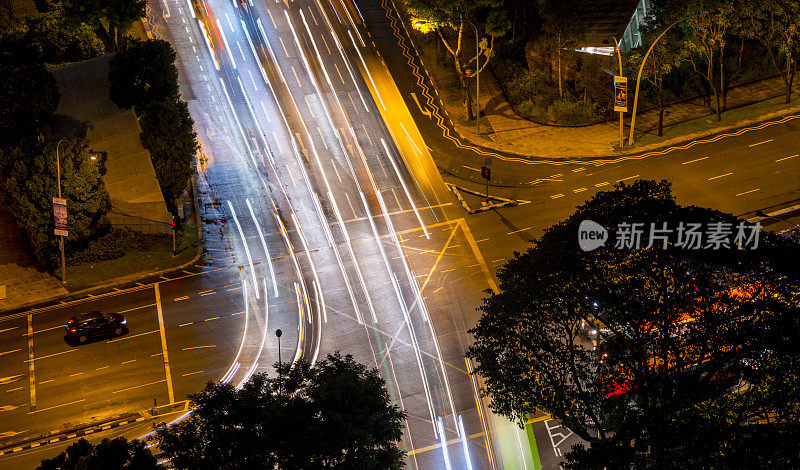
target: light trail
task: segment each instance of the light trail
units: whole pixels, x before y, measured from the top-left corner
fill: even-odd
[[[439,431],[439,437],[441,445],[442,452],[447,470],[452,470],[449,453],[447,441],[444,430],[443,422],[441,417],[437,417],[437,423]]]
[[[304,338],[304,333],[305,329],[303,325],[304,323],[304,311],[300,294],[299,287],[296,281],[294,284],[296,295],[296,299],[298,307],[298,340],[296,348],[296,353],[294,358],[291,365],[293,365],[299,360],[302,354],[302,342]]]
[[[266,241],[259,223],[258,222],[251,205],[249,199],[246,198],[246,203],[250,212],[252,218],[255,225],[261,241],[262,247],[265,253],[267,262],[268,264],[272,282],[274,288],[275,298],[279,297],[278,287],[276,279],[273,265],[270,253],[267,247]],[[266,296],[265,301],[266,303]]]
[[[254,265],[252,259],[245,236],[235,212],[232,204],[229,199],[227,202],[235,222],[243,244],[244,248],[249,264],[254,286],[257,286],[257,280],[255,272]],[[254,292],[257,299],[259,298],[258,289],[254,289]]]
[[[462,418],[460,414],[458,417],[458,427],[459,435],[461,442],[465,460],[467,464],[467,470],[473,470],[471,459],[469,454],[468,443],[468,438],[464,428]]]
[[[224,44],[225,44],[225,50],[231,61],[234,70],[237,68],[232,52],[224,32],[222,28],[218,18],[215,21]]]
[[[308,246],[305,236],[300,228],[300,225],[298,221],[295,213],[293,212],[291,216],[296,228],[305,252],[306,252],[309,263],[316,283],[319,284],[319,280],[315,264],[313,260],[312,254]],[[322,299],[322,312],[324,315],[325,321],[327,322],[326,306],[325,305],[324,299]]]
[[[383,110],[385,111],[386,109],[377,87],[361,54],[350,31],[348,29],[348,34],[359,57],[366,73],[369,79],[373,86],[373,89],[380,103]]]
[[[213,50],[213,48],[208,39],[208,34],[206,29],[202,21],[198,21],[198,25],[200,26],[201,30],[201,36],[202,36],[210,54],[213,60],[216,70],[219,71],[220,69],[220,65]],[[193,16],[194,14],[194,10],[192,10]]]
[[[251,376],[258,366],[258,359],[260,359],[266,340],[269,331],[268,326],[269,307],[268,306],[268,288],[266,279],[263,279],[264,295],[264,325],[262,338],[259,347],[258,352],[255,357],[256,359],[251,367],[245,375],[245,378],[241,381],[237,387],[238,388]]]
[[[381,142],[383,146],[387,156],[403,188],[405,194],[415,214],[426,237],[426,239],[430,239],[430,235],[414,203],[410,193],[400,173],[399,169],[395,163],[392,157],[388,147],[384,139],[380,138]]]

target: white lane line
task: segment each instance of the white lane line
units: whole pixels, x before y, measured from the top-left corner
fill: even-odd
[[[751,190],[736,194],[735,196],[740,196],[752,193],[758,191],[760,191],[760,188],[756,188],[756,189]]]
[[[252,83],[255,91],[258,91],[258,88],[256,84],[253,76],[251,71],[249,70],[248,69],[248,73]]]
[[[714,180],[720,178],[722,178],[734,174],[731,172],[724,174],[709,178],[708,177],[708,181]]]
[[[760,145],[774,141],[774,139],[770,139],[768,140],[767,140],[760,142],[748,145],[748,147],[752,147]]]
[[[685,165],[701,161],[710,158],[708,157],[701,157],[703,158],[699,158],[692,160],[681,163],[683,164],[681,165]]]
[[[86,398],[74,401],[57,405],[42,409],[28,412],[29,415],[46,411],[61,407],[67,406],[83,402],[87,399],[84,399]]]
[[[192,347],[182,348],[182,351],[193,350],[197,349],[210,348],[215,348],[218,346],[214,345],[204,345],[202,346],[198,346]]]
[[[174,403],[174,394],[171,376],[165,333],[165,328],[163,318],[163,314],[160,296],[159,284],[155,282],[154,288],[157,311],[157,315],[159,326],[159,330],[161,342],[165,372],[169,401],[170,404]]]
[[[3,352],[0,352],[0,357],[16,352],[23,350],[21,348],[19,349],[11,350]]]
[[[800,154],[797,154],[793,155],[775,160],[775,162],[779,162],[791,159],[800,156]]]

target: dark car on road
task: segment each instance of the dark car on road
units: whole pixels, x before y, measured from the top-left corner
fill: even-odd
[[[126,316],[116,313],[112,313],[90,312],[73,317],[68,320],[65,326],[67,333],[67,339],[73,341],[80,343],[86,343],[89,339],[101,337],[116,336],[121,335],[128,332]]]

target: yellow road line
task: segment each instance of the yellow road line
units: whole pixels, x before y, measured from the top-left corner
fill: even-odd
[[[752,147],[760,145],[771,142],[775,139],[770,139],[765,141],[764,141],[748,145],[748,147]]]
[[[84,399],[82,399],[66,403],[49,407],[38,410],[28,412],[29,415],[46,411],[65,406],[67,406],[71,405],[85,401],[85,397]]]
[[[157,311],[157,316],[159,324],[159,329],[162,349],[164,366],[169,399],[170,404],[174,403],[174,394],[171,376],[168,354],[163,317],[163,313],[161,303],[160,292],[158,283],[154,283],[154,288]]]
[[[760,188],[758,188],[744,192],[736,194],[735,196],[740,196],[744,195],[758,191],[760,191]]]
[[[34,348],[32,319],[32,315],[27,315],[28,341],[29,382],[30,396],[30,409],[34,410],[36,407],[35,380],[35,371],[34,364],[35,360],[34,355]]]
[[[800,156],[800,154],[797,154],[793,155],[775,160],[775,162],[779,162],[794,158]]]
[[[708,177],[708,181],[714,180],[720,178],[734,174],[731,172],[724,174],[709,178]]]
[[[144,387],[161,383],[167,381],[164,379],[157,381],[139,385],[127,388],[121,390],[113,391],[112,394],[120,393],[131,390]],[[172,397],[170,400],[170,404],[174,403],[174,399]],[[170,392],[172,391],[171,387],[169,387]]]

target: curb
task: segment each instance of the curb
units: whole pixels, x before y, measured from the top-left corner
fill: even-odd
[[[111,289],[124,284],[131,284],[148,278],[157,277],[183,270],[197,263],[204,253],[201,222],[197,202],[197,194],[195,186],[195,180],[197,173],[195,172],[192,178],[193,202],[198,232],[198,239],[196,243],[196,254],[191,260],[178,266],[155,271],[142,271],[135,273],[110,279],[64,295],[56,295],[26,303],[9,309],[0,311],[0,317],[18,313],[22,311],[48,306],[58,299],[62,299],[79,300],[77,299],[88,297],[101,290]]]
[[[38,447],[89,435],[100,431],[104,431],[147,419],[146,417],[138,413],[119,416],[96,423],[53,432],[48,435],[44,435],[31,439],[10,444],[0,448],[0,456],[7,455]]]

